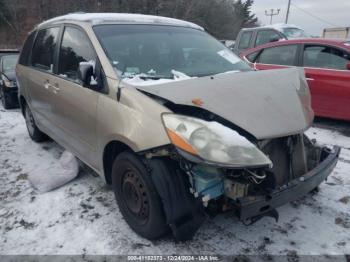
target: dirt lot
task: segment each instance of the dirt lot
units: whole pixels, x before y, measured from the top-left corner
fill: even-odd
[[[286,254],[292,258],[305,254],[350,254],[350,124],[333,121],[317,121],[315,126],[307,132],[310,137],[315,138],[322,144],[336,144],[343,148],[338,165],[328,180],[321,185],[319,194],[310,195],[279,208],[280,219],[278,223],[269,218],[264,218],[248,228],[229,215],[222,215],[206,221],[191,242],[175,244],[172,238],[151,242],[137,236],[124,221],[115,202],[113,193],[94,172],[85,167],[81,168],[78,178],[66,185],[54,191],[42,194],[33,189],[27,179],[29,173],[49,166],[53,169],[58,168],[56,161],[64,150],[54,142],[36,144],[29,139],[23,118],[18,110],[5,111],[0,106],[0,254],[167,254]]]

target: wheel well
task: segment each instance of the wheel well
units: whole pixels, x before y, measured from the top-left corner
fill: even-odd
[[[22,96],[20,96],[19,100],[22,114],[24,117],[24,115],[25,111],[24,113],[26,103],[27,103],[24,97]]]
[[[127,145],[119,141],[112,141],[107,144],[107,145],[104,150],[103,157],[103,164],[105,177],[107,184],[111,184],[112,183],[111,179],[111,175],[113,163],[116,157],[121,153],[125,151],[132,151],[132,149]]]

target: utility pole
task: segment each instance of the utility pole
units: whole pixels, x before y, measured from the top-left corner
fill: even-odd
[[[275,14],[274,9],[270,9],[270,13],[267,12],[267,10],[265,10],[265,14],[266,16],[270,16],[270,24],[272,24],[273,15],[274,16],[279,15],[280,11],[280,9],[277,9],[277,11]]]
[[[288,5],[286,15],[285,24],[289,23],[288,22],[290,10],[291,0],[288,0]]]

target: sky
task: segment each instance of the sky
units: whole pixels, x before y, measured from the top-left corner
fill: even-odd
[[[297,25],[305,29],[309,34],[317,36],[321,35],[324,28],[337,27],[350,27],[350,0],[292,0],[288,24],[289,23]],[[280,14],[273,17],[273,23],[280,23],[285,21],[288,0],[255,0],[252,10],[256,15],[262,25],[270,24],[270,17],[264,15],[267,9],[269,13],[271,8],[275,9],[274,13],[278,8],[281,9]]]

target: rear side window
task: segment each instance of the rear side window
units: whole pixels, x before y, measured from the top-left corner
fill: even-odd
[[[51,72],[53,71],[54,59],[55,52],[58,40],[59,30],[58,26],[53,28],[43,29],[38,32],[32,52],[32,58],[31,65],[37,68]]]
[[[295,62],[297,51],[297,45],[283,45],[285,46],[281,46],[269,48],[264,49],[260,55],[258,59],[259,64],[260,63],[266,64],[283,65],[288,66],[292,66],[296,63]]]
[[[261,45],[267,43],[277,41],[281,38],[275,31],[271,30],[266,30],[262,31],[258,31],[256,39],[255,46]]]
[[[22,49],[19,60],[19,64],[24,65],[29,65],[29,58],[35,37],[36,33],[36,31],[33,31],[27,38]]]
[[[76,28],[72,27],[66,27],[63,36],[62,43],[60,49],[59,61],[58,72],[61,76],[77,81],[78,79],[78,70],[80,62],[90,62],[94,64],[96,61],[96,55],[94,50],[90,43],[90,42],[86,35],[80,30]]]
[[[248,32],[243,32],[239,41],[239,44],[238,49],[240,50],[249,48],[249,45],[252,37],[253,31],[246,31]]]
[[[313,45],[305,45],[304,49],[303,62],[303,66],[306,67],[325,68],[332,69],[345,70],[347,69],[347,65],[350,61],[350,55],[346,52],[339,49],[327,46]]]

